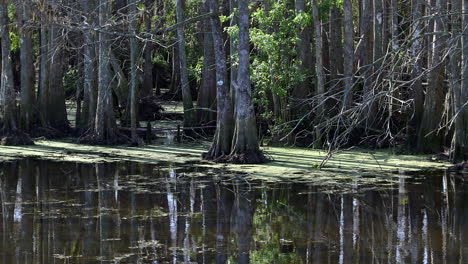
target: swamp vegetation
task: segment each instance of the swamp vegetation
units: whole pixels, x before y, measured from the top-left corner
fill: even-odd
[[[249,263],[465,263],[468,259],[468,1],[456,0],[276,0],[0,0],[1,77],[0,82],[0,263]]]

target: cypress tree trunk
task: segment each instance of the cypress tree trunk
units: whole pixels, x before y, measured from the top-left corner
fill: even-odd
[[[343,15],[341,9],[336,1],[334,1],[330,11],[329,33],[330,37],[330,67],[331,81],[330,88],[334,91],[338,91],[341,83],[339,75],[343,73],[343,63],[344,65],[343,56],[343,52],[344,54],[342,43],[343,39],[342,35],[343,23]],[[334,104],[336,102],[331,102]]]
[[[249,35],[249,15],[248,0],[238,0],[239,22],[239,61],[238,72],[235,96],[235,126],[232,150],[230,156],[229,161],[235,163],[258,163],[267,162],[266,158],[260,150],[258,144],[256,121],[254,106],[252,100],[252,95],[249,71],[250,62],[249,59],[249,46],[250,42]]]
[[[233,109],[231,101],[230,90],[227,78],[226,57],[223,42],[221,23],[218,16],[210,17],[213,44],[214,48],[216,67],[217,106],[217,124],[215,136],[212,144],[205,158],[217,161],[222,161],[230,154],[234,127],[233,113]],[[219,12],[218,0],[208,0],[210,12]]]
[[[96,69],[96,63],[95,59],[96,55],[94,42],[95,39],[93,33],[89,30],[85,29],[83,32],[84,45],[83,46],[83,75],[84,96],[83,109],[79,126],[84,130],[94,129],[93,128],[96,115],[97,100],[97,91],[96,82],[97,77],[95,69]],[[93,11],[94,10],[94,6],[90,0],[81,0],[80,3],[82,10],[89,15],[87,18],[90,23],[94,23],[95,19]]]
[[[365,118],[366,123],[366,127],[373,126],[374,120],[375,122],[376,113],[374,110],[374,103],[369,101],[373,101],[375,92],[372,83],[372,70],[373,48],[373,23],[372,19],[373,1],[371,0],[362,0],[361,25],[361,41],[362,49],[360,53],[360,72],[362,77],[364,78],[363,83],[363,103],[368,105],[366,109],[367,110],[362,118]]]
[[[301,111],[300,107],[303,100],[305,100],[310,93],[312,88],[312,78],[311,80],[312,72],[313,60],[311,44],[311,37],[312,31],[311,27],[308,25],[303,28],[299,28],[298,35],[299,40],[298,43],[297,48],[299,60],[301,61],[301,69],[307,76],[306,80],[298,86],[293,88],[291,95],[291,114],[293,119],[300,117],[299,115],[305,111],[303,110]],[[306,5],[305,0],[295,0],[295,4],[296,16],[303,12],[306,12],[305,7]]]
[[[41,15],[42,16],[41,21],[42,22],[40,34],[40,64],[38,100],[40,121],[43,127],[49,127],[47,108],[49,97],[49,85],[48,87],[49,80],[48,59],[48,26],[46,26],[45,15],[43,12]]]
[[[16,114],[17,115],[16,97],[14,87],[13,72],[11,56],[10,39],[8,27],[9,22],[8,17],[7,4],[1,2],[0,7],[0,19],[1,41],[1,68],[0,105],[3,109],[3,124],[2,133],[9,133],[18,129]]]
[[[436,5],[437,14],[434,31],[434,43],[432,53],[432,68],[428,78],[428,85],[424,105],[424,111],[420,128],[418,135],[418,150],[422,152],[438,152],[442,150],[444,134],[438,129],[443,116],[446,91],[444,85],[445,61],[442,56],[446,46],[445,27],[446,4],[447,4],[446,0],[437,0]]]
[[[206,124],[216,120],[216,76],[215,57],[213,37],[214,32],[211,31],[211,21],[209,20],[202,21],[203,41],[203,68],[201,84],[199,90],[197,104],[198,109],[197,113],[200,124]],[[210,1],[204,0],[202,4],[203,13],[210,13],[209,2]]]
[[[323,69],[322,52],[322,44],[321,23],[319,19],[318,10],[318,0],[312,0],[312,13],[314,25],[315,50],[316,64],[316,75],[317,81],[316,96],[322,96],[325,92],[325,78]],[[322,146],[322,135],[320,129],[316,127],[315,132],[314,147],[318,148]],[[320,122],[324,114],[324,105],[317,106],[316,115],[316,122]]]
[[[352,0],[344,0],[344,85],[343,108],[345,109],[351,106],[353,93],[352,92],[354,72],[354,30],[353,23],[352,4]]]
[[[383,49],[383,24],[384,20],[383,15],[383,11],[382,0],[374,0],[374,43],[373,56],[374,68],[373,72],[376,73],[379,71],[382,65]],[[379,80],[376,81],[379,82]]]
[[[418,131],[421,121],[424,109],[423,110],[424,100],[424,94],[422,84],[422,70],[423,66],[422,55],[422,34],[423,22],[421,21],[422,15],[422,7],[421,0],[412,0],[413,12],[413,37],[414,39],[411,52],[412,52],[412,56],[415,60],[413,64],[411,75],[413,80],[411,87],[411,96],[413,100],[413,110],[414,112],[412,120],[410,121],[411,129],[415,131]],[[410,142],[414,142],[416,140],[410,140]],[[414,145],[414,143],[410,143]]]
[[[48,85],[48,101],[46,106],[48,122],[51,127],[62,132],[70,132],[70,127],[67,116],[63,83],[64,58],[65,56],[61,41],[63,37],[62,29],[56,25],[51,25],[49,28],[49,36],[48,59],[47,63],[49,72]]]
[[[110,144],[119,143],[126,140],[118,135],[112,99],[111,79],[110,68],[110,45],[109,36],[103,32],[99,32],[98,59],[99,59],[98,70],[98,93],[96,113],[94,129],[93,133],[90,138],[84,140],[91,143],[100,144]],[[109,0],[99,0],[99,24],[102,28],[107,22],[108,17],[109,19],[110,9]]]
[[[153,90],[154,86],[153,79],[153,62],[152,60],[153,44],[150,40],[145,43],[144,54],[143,77],[143,83],[142,88],[139,94],[141,97],[145,97],[153,95]],[[149,0],[145,0],[145,14],[144,18],[145,28],[147,32],[151,31],[152,20],[150,10],[151,12],[151,6],[153,1]]]
[[[32,34],[29,23],[31,18],[30,4],[23,0],[17,0],[17,12],[19,32],[20,42],[20,59],[21,97],[20,128],[26,131],[30,131],[36,120],[34,112],[35,102],[34,77],[35,75],[33,67],[33,57]]]
[[[136,129],[137,127],[137,114],[136,110],[137,90],[137,75],[138,45],[136,37],[136,26],[135,17],[133,17],[129,25],[129,33],[131,34],[130,41],[131,70],[130,93],[130,108],[131,130],[131,136],[132,144],[138,145],[138,138]],[[137,9],[135,0],[129,0],[129,10],[130,14],[136,16]]]
[[[196,123],[196,117],[189,85],[186,51],[185,46],[184,27],[177,27],[177,36],[179,55],[179,63],[181,82],[183,102],[184,108],[184,127],[193,127]],[[180,23],[184,21],[184,4],[183,0],[176,0],[176,12],[177,22]]]
[[[454,38],[458,37],[460,33],[463,33],[461,40],[461,53],[459,49],[454,51],[451,57],[451,74],[452,72],[451,89],[453,90],[455,107],[454,109],[456,114],[455,127],[452,149],[452,159],[455,161],[464,160],[468,160],[468,107],[464,104],[468,104],[468,21],[468,1],[463,1],[463,5],[461,0],[453,0],[452,3],[453,23],[452,28]],[[460,43],[457,41],[457,48],[460,48]],[[463,9],[463,15],[455,15],[460,13]],[[462,59],[460,61],[460,54]],[[460,22],[462,25],[460,28]]]

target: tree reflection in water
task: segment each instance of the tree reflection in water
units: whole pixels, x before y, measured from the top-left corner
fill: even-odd
[[[233,177],[224,172],[166,163],[153,165],[124,162],[111,164],[83,164],[22,160],[0,164],[1,235],[0,242],[0,263],[209,263],[428,263],[465,263],[468,258],[468,185],[455,175],[444,173],[415,177],[410,177],[401,172],[390,187],[362,186],[355,184],[352,188],[341,191],[335,187],[332,194],[329,187],[293,182],[271,183],[245,180],[242,176]]]

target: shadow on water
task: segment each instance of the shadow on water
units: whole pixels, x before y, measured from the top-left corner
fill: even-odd
[[[357,183],[343,192],[329,193],[322,191],[333,186],[319,186],[309,183],[248,181],[239,175],[231,175],[227,172],[170,163],[151,165],[131,162],[90,164],[22,160],[0,164],[0,196],[1,202],[0,263],[428,263],[466,263],[468,259],[468,186],[460,178],[443,172],[429,175],[410,176],[400,175],[393,185],[370,190]]]

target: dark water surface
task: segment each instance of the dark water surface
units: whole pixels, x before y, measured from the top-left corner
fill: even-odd
[[[228,173],[171,164],[149,165],[125,162],[114,164],[81,164],[23,160],[0,165],[1,222],[0,227],[0,263],[468,263],[468,187],[460,176],[441,173],[432,175],[398,176],[392,186],[371,189],[356,185],[342,193],[333,185],[334,193],[326,192],[328,186],[315,186],[308,183],[248,181],[238,175],[234,181]]]

